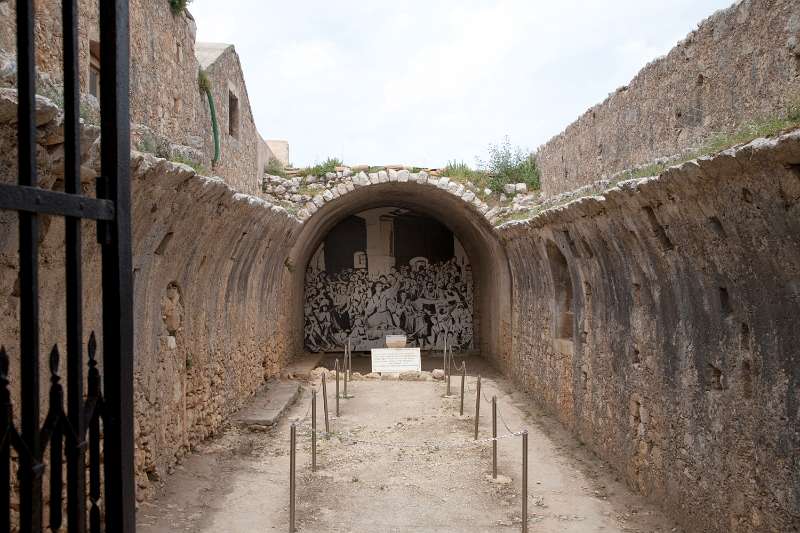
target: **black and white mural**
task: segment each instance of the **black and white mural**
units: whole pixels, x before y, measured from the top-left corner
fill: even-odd
[[[385,335],[404,334],[408,336],[408,345],[428,349],[441,349],[446,341],[456,350],[465,350],[473,347],[473,285],[471,267],[461,244],[449,229],[434,219],[402,208],[380,208],[361,212],[342,221],[330,231],[311,259],[305,275],[305,346],[310,351],[341,351],[348,338],[356,352],[384,346]]]

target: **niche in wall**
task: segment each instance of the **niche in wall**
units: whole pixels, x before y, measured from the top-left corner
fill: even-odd
[[[237,139],[239,138],[240,122],[239,99],[233,92],[229,90],[229,135]]]
[[[547,241],[546,250],[553,283],[553,315],[554,319],[553,330],[553,335],[555,339],[565,340],[571,343],[574,338],[574,306],[572,282],[566,258],[552,241]]]

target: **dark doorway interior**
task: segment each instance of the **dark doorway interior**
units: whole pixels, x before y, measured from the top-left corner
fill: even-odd
[[[439,263],[447,261],[454,256],[454,246],[453,233],[445,226],[438,221],[430,217],[417,215],[413,213],[405,213],[394,218],[394,247],[397,266],[407,265],[412,258],[420,256],[428,258],[431,263]]]
[[[367,249],[367,236],[366,221],[362,218],[355,216],[350,216],[335,226],[328,234],[325,239],[325,267],[327,272],[339,272],[343,270],[353,268],[353,258],[355,253]]]

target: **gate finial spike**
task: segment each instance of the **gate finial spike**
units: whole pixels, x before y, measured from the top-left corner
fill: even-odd
[[[0,379],[6,380],[8,376],[9,366],[9,359],[6,350],[4,346],[0,346]]]
[[[53,347],[50,353],[49,362],[50,372],[53,377],[58,377],[58,371],[60,360],[60,356],[57,344],[53,346]]]
[[[97,347],[97,343],[94,331],[92,331],[88,343],[88,356],[90,361],[94,361]]]

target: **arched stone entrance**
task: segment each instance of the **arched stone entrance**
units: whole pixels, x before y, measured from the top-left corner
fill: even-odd
[[[362,211],[344,218],[327,234],[314,253],[305,271],[304,296],[304,348],[313,352],[342,352],[347,344],[356,352],[384,347],[386,335],[405,335],[408,346],[429,350],[440,350],[448,346],[455,352],[468,353],[474,350],[474,308],[472,266],[466,251],[451,230],[431,216],[401,207],[385,206]]]
[[[293,346],[297,352],[305,350],[304,327],[304,308],[306,271],[312,258],[331,231],[344,221],[356,214],[379,208],[388,208],[407,210],[435,219],[450,231],[461,245],[470,262],[473,284],[473,347],[483,355],[492,358],[504,358],[511,344],[506,332],[510,330],[511,308],[511,281],[507,257],[495,230],[476,205],[465,200],[452,189],[442,188],[435,183],[407,181],[366,184],[327,201],[306,219],[293,238],[295,244],[288,258],[291,301],[289,305]]]

